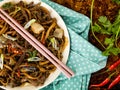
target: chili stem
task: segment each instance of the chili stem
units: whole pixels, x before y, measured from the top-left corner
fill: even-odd
[[[120,75],[118,75],[109,86],[108,89],[109,90],[110,89],[115,85],[120,82]]]
[[[120,60],[119,58],[116,62],[111,65],[110,66],[107,70],[101,73],[99,73],[93,76],[95,76],[100,75],[107,72],[114,70],[116,67],[120,65]]]
[[[118,48],[117,44],[117,41],[120,30],[120,25],[116,34],[115,41],[116,48],[117,46]]]
[[[118,60],[107,69],[107,71],[111,71],[117,67],[119,64],[120,66],[120,59]]]
[[[92,33],[94,37],[101,46],[105,49],[107,49],[105,47],[101,42],[96,36],[93,30],[93,21],[91,20],[93,20],[92,16],[93,18],[93,14],[94,2],[96,0],[92,0],[91,9],[90,17],[91,21],[91,27]]]
[[[115,72],[110,75],[103,81],[99,84],[94,84],[89,87],[101,87],[106,85],[106,83],[107,85],[113,75],[115,74]]]

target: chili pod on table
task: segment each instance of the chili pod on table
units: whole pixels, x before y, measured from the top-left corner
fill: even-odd
[[[111,78],[115,73],[113,73],[107,77],[104,81],[99,84],[94,84],[90,86],[90,88],[93,87],[100,87],[104,86],[109,83],[109,82]]]
[[[118,75],[109,86],[108,89],[110,89],[115,85],[120,82],[120,75]]]
[[[107,71],[111,71],[117,67],[119,64],[120,66],[120,59],[118,60],[107,69]]]
[[[115,69],[116,67],[120,65],[120,60],[119,58],[116,62],[111,65],[110,66],[107,70],[101,73],[96,74],[96,75],[100,75],[109,71],[111,71]]]

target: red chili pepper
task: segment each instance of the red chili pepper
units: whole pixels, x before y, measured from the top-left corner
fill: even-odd
[[[15,54],[23,54],[22,50],[12,47],[12,45],[10,44],[8,44],[8,52],[11,52]]]
[[[8,45],[8,52],[12,52],[11,51],[12,46],[9,44]]]
[[[120,59],[118,60],[114,63],[105,71],[101,73],[100,74],[107,73],[105,72],[111,71],[117,67],[119,64],[120,66]],[[98,74],[98,75],[99,75],[99,74]]]
[[[120,66],[120,59],[118,60],[113,64],[109,67],[107,71],[111,71],[117,67],[119,64]]]
[[[109,86],[108,89],[110,89],[119,82],[120,82],[120,75],[118,75]]]
[[[20,71],[18,69],[17,76],[20,77]]]
[[[42,44],[45,45],[45,40],[44,37],[41,41]]]
[[[22,54],[24,53],[20,50],[15,48],[12,48],[12,52],[15,54]]]
[[[91,87],[101,87],[107,84],[109,83],[107,82],[109,82],[111,78],[115,73],[113,73],[108,77],[104,80],[104,81],[99,84],[95,84],[90,86]]]

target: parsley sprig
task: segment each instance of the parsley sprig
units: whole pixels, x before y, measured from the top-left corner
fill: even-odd
[[[117,16],[114,22],[112,24],[110,21],[106,16],[100,16],[98,20],[98,23],[95,23],[92,27],[93,32],[97,32],[97,33],[109,35],[109,37],[106,37],[104,42],[103,46],[108,46],[105,48],[105,52],[104,50],[103,55],[106,55],[107,56],[111,54],[111,53],[115,55],[118,55],[120,52],[120,46],[119,48],[117,44],[119,37],[120,39],[120,11],[119,11]]]

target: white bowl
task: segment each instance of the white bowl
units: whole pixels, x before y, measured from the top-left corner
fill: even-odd
[[[57,12],[52,8],[48,5],[42,2],[41,1],[41,6],[42,6],[48,9],[51,15],[51,17],[53,17],[57,19],[57,23],[59,26],[60,27],[64,30],[64,34],[68,41],[68,43],[63,53],[63,57],[62,62],[65,63],[67,62],[69,54],[70,48],[70,40],[68,32],[66,26],[64,22]],[[0,87],[1,87],[7,90],[28,90],[26,89],[31,90],[37,90],[42,88],[48,85],[54,81],[59,75],[61,73],[57,68],[53,73],[52,72],[46,80],[44,84],[45,85],[34,87],[36,86],[28,85],[21,87],[16,87],[12,88],[8,86],[5,87],[1,86]],[[7,2],[13,2],[17,3],[18,2],[22,0],[4,0],[5,1],[1,1],[0,3],[0,6]],[[21,1],[24,1],[28,3],[33,2],[35,3],[33,4],[36,4],[40,2],[40,0],[23,0]]]

